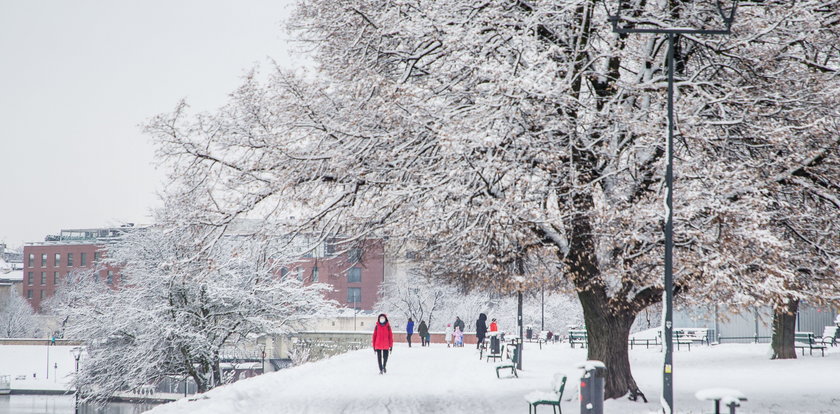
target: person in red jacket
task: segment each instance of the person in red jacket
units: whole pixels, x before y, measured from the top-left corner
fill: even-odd
[[[381,375],[387,372],[386,367],[389,354],[393,348],[393,337],[392,330],[388,321],[387,316],[383,313],[378,316],[378,322],[376,323],[372,337],[372,345],[377,355],[377,359]]]

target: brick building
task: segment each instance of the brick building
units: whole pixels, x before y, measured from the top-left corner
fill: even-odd
[[[384,244],[381,239],[371,239],[360,242],[357,246],[340,251],[338,245],[332,242],[325,242],[304,256],[300,261],[280,269],[280,277],[295,277],[307,283],[313,283],[317,282],[329,284],[333,287],[333,291],[327,295],[328,299],[335,300],[341,306],[362,311],[371,311],[379,298],[379,289],[385,277]]]
[[[62,284],[71,273],[99,269],[93,276],[114,288],[119,287],[120,277],[119,269],[101,265],[100,261],[104,256],[107,244],[112,242],[132,226],[115,228],[83,229],[62,230],[58,236],[47,236],[44,242],[34,242],[25,244],[23,251],[23,281],[20,285],[20,293],[36,311],[40,311],[42,302],[55,294],[56,288]]]
[[[126,226],[114,228],[62,230],[58,236],[48,236],[44,242],[26,243],[23,253],[23,280],[20,284],[20,295],[27,299],[34,309],[40,312],[43,301],[55,294],[56,290],[72,272],[87,271],[97,268],[94,277],[114,288],[119,288],[121,269],[102,265],[101,261],[107,250],[107,245],[113,242],[123,234],[137,228]],[[346,308],[371,311],[378,299],[379,288],[384,279],[384,248],[382,240],[372,239],[357,243],[358,247],[343,248],[335,241],[319,243],[298,261],[279,270],[279,277],[295,277],[307,283],[322,282],[333,286],[333,290],[327,296]]]

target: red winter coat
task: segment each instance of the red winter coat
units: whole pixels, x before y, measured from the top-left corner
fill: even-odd
[[[378,316],[385,316],[385,324],[380,324],[377,317],[377,320],[372,337],[372,345],[375,350],[385,350],[393,348],[393,337],[392,330],[385,314],[381,314]]]
[[[498,327],[496,322],[491,322],[489,330],[490,332],[494,332],[498,331]]]

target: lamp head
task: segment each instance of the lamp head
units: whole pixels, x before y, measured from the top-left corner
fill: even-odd
[[[80,347],[75,347],[70,350],[71,353],[74,357],[77,362],[80,358],[82,353],[82,348]]]

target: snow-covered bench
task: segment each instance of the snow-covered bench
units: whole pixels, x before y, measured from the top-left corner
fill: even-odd
[[[735,408],[740,406],[740,403],[747,400],[743,393],[737,390],[724,388],[712,388],[710,389],[704,389],[696,392],[695,397],[699,400],[709,400],[715,402],[715,414],[720,414],[720,403],[722,402],[724,406],[729,407],[729,414],[735,414]]]
[[[568,332],[568,339],[570,344],[573,349],[576,343],[581,344],[582,348],[588,345],[587,330],[574,330],[570,329]]]
[[[811,332],[795,332],[795,348],[801,348],[803,357],[805,348],[809,348],[809,354],[813,356],[813,350],[817,349],[821,351],[823,358],[826,346],[823,344],[817,342],[813,333]]]
[[[500,346],[499,353],[493,353],[492,350],[492,346],[488,351],[488,352],[486,356],[486,360],[488,363],[490,359],[497,360],[502,360],[505,349],[505,345],[504,344],[500,344]]]
[[[533,409],[533,413],[536,414],[538,405],[547,405],[552,406],[553,410],[555,406],[560,412],[560,404],[563,394],[567,377],[561,373],[555,373],[552,382],[552,389],[550,392],[540,391],[534,391],[524,396],[529,405],[529,414],[531,414]]]
[[[707,345],[709,344],[708,333],[709,330],[706,328],[680,328],[674,330],[674,334],[680,338],[680,340],[684,341],[699,342]]]
[[[704,328],[680,328],[672,330],[672,344],[676,345],[678,351],[682,345],[687,345],[690,352],[691,348],[691,344],[697,341],[708,344],[708,329]],[[664,336],[661,330],[658,332],[660,339],[661,337],[664,344]]]
[[[518,358],[518,345],[508,345],[506,349],[508,353],[507,354],[508,361],[500,363],[496,365],[496,370],[497,378],[500,378],[500,370],[510,369],[511,373],[514,377],[518,378],[518,374],[516,369],[516,365]],[[513,350],[511,353],[511,347]]]
[[[840,327],[836,326],[826,326],[824,330],[823,334],[819,341],[820,343],[825,344],[829,344],[832,346],[836,346],[840,340]]]

